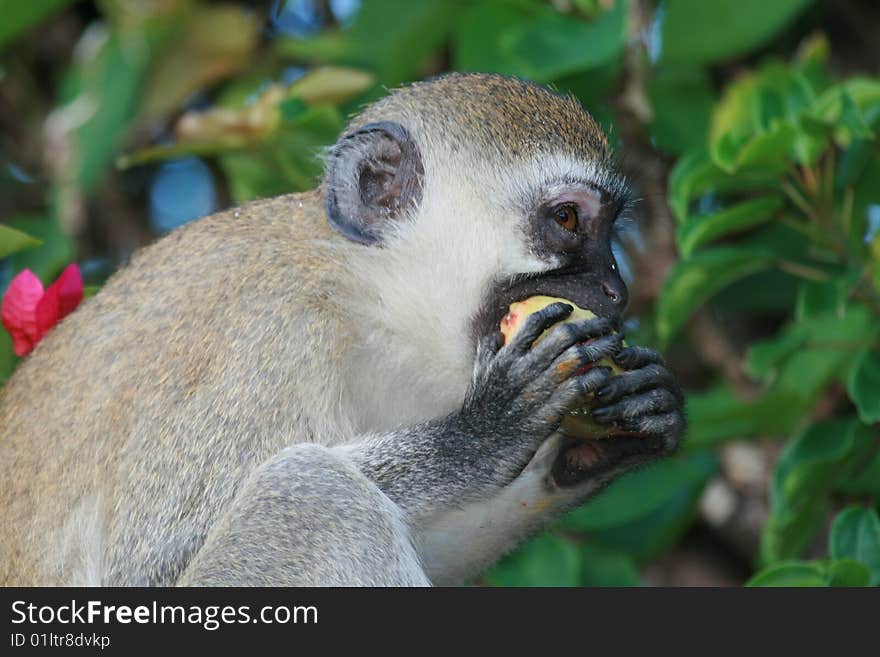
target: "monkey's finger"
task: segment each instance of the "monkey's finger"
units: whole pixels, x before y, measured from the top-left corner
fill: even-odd
[[[572,378],[559,385],[548,376],[540,377],[521,391],[516,402],[516,412],[528,417],[531,421],[540,423],[555,422],[561,422],[562,415],[580,403],[612,374],[609,367],[595,367],[582,376]]]
[[[615,326],[615,322],[607,318],[596,318],[567,323],[558,324],[551,329],[546,337],[527,354],[523,357],[522,365],[531,369],[545,369],[562,354],[571,352],[573,347],[580,343],[611,334],[616,335],[618,344],[622,341],[622,336],[613,333]]]
[[[609,357],[619,349],[622,339],[621,334],[611,334],[596,339],[587,343],[578,343],[571,346],[548,365],[544,365],[544,368],[552,383],[559,384],[587,366],[592,365],[603,358]],[[528,358],[524,358],[516,367],[515,373],[519,375],[520,369],[529,372],[533,372],[541,366],[537,363],[532,364]]]
[[[571,379],[555,390],[543,404],[537,407],[527,415],[525,432],[536,436],[541,440],[558,429],[565,415],[607,378],[611,374],[610,368],[598,367],[591,370],[585,375]],[[524,400],[529,395],[523,394]]]
[[[621,349],[612,360],[623,368],[631,370],[644,367],[648,365],[655,364],[665,367],[665,362],[662,356],[655,350],[639,346],[630,346]]]
[[[596,408],[592,410],[592,419],[599,424],[609,424],[623,420],[629,420],[648,415],[656,415],[675,410],[679,407],[679,403],[675,396],[667,388],[656,388],[646,392],[632,397],[628,397],[616,403]]]
[[[629,395],[653,388],[674,388],[676,384],[673,375],[666,367],[656,364],[652,364],[643,368],[624,372],[612,379],[596,392],[596,397],[604,404],[608,404]]]
[[[560,302],[555,302],[528,316],[524,322],[522,327],[506,347],[513,355],[519,356],[529,351],[533,343],[541,334],[552,326],[568,317],[574,310],[573,306]]]
[[[480,338],[477,344],[477,348],[474,368],[475,372],[482,372],[487,370],[489,365],[500,349],[503,343],[503,335],[499,332],[494,333]]]
[[[637,418],[621,420],[617,425],[621,430],[629,432],[662,437],[667,444],[667,448],[674,448],[680,440],[684,432],[685,424],[685,417],[679,410],[655,415],[649,415]]]
[[[593,368],[585,374],[571,378],[553,392],[546,403],[546,407],[559,416],[560,423],[564,414],[579,405],[605,381],[612,375],[611,368],[601,366]]]

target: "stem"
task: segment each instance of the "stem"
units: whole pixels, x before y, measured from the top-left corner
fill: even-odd
[[[812,168],[813,167],[803,167],[801,170],[801,178],[804,184],[804,186],[810,193],[814,197],[818,195],[819,187],[816,175]]]
[[[841,222],[843,226],[843,230],[844,236],[848,236],[850,232],[853,207],[854,197],[853,188],[848,186],[844,191],[843,205],[841,211]]]
[[[834,181],[836,166],[836,148],[830,148],[824,162],[823,180],[824,186],[823,194],[824,202],[829,214],[833,213],[834,189]]]
[[[805,225],[799,221],[787,215],[782,215],[780,218],[781,223],[790,228],[804,235],[812,241],[824,246],[830,246],[824,238],[822,234],[811,226]]]
[[[825,282],[830,280],[830,276],[822,270],[817,269],[794,262],[786,260],[779,260],[776,264],[781,270],[792,275],[819,282]]]
[[[794,204],[812,221],[816,223],[821,223],[820,219],[815,210],[799,190],[789,182],[782,183],[782,189]]]

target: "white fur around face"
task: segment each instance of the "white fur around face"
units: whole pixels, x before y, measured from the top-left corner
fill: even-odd
[[[589,181],[601,187],[619,187],[624,181],[597,163],[580,161],[565,155],[547,156],[500,171],[463,155],[428,150],[436,155],[424,159],[425,174],[422,200],[410,219],[398,220],[381,247],[371,247],[366,258],[360,259],[356,285],[350,302],[364,320],[358,326],[348,386],[358,415],[352,423],[362,430],[379,431],[448,414],[459,406],[471,376],[474,352],[471,325],[493,281],[523,274],[549,271],[560,266],[556,258],[532,252],[527,237],[527,207],[537,196],[567,181]]]
[[[529,254],[521,224],[523,219],[479,193],[472,181],[463,181],[455,175],[431,176],[431,163],[426,161],[426,182],[419,211],[411,220],[400,221],[381,247],[375,248],[363,262],[357,278],[365,283],[357,287],[352,302],[360,308],[359,316],[369,318],[359,328],[360,335],[353,355],[363,371],[372,373],[368,381],[354,373],[351,382],[363,413],[362,429],[385,430],[404,423],[438,417],[458,407],[471,376],[474,353],[470,326],[494,278],[550,269],[555,265]]]
[[[597,161],[588,161],[577,159],[565,154],[557,154],[543,156],[527,163],[516,165],[496,182],[504,197],[517,200],[522,204],[544,201],[555,192],[563,191],[566,186],[580,186],[585,184],[592,187],[610,191],[621,197],[627,197],[628,184],[624,177]]]

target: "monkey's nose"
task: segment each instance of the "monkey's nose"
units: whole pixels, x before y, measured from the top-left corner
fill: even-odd
[[[622,281],[619,283],[606,281],[601,284],[602,289],[605,294],[613,304],[620,304],[625,300],[626,296]]]

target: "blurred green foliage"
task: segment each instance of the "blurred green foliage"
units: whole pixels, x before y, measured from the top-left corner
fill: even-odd
[[[366,0],[349,25],[332,25],[314,34],[265,36],[264,17],[237,4],[187,0],[98,1],[73,55],[59,77],[46,133],[58,150],[48,171],[41,213],[15,212],[0,228],[0,253],[7,279],[27,266],[48,282],[76,255],[71,216],[124,170],[191,154],[210,159],[233,202],[310,188],[320,174],[319,152],[336,139],[347,114],[391,86],[447,70],[490,71],[520,76],[573,92],[620,141],[619,116],[628,111],[657,160],[671,165],[667,194],[675,225],[670,227],[680,255],[653,304],[641,310],[640,340],[674,352],[692,352],[685,326],[697,310],[767,321],[745,338],[744,370],[757,391],[745,398],[719,369],[689,386],[690,434],[680,455],[623,477],[608,490],[505,558],[485,578],[494,585],[637,585],[642,569],[677,543],[693,524],[704,488],[719,472],[718,447],[730,440],[769,437],[785,444],[769,486],[770,508],[749,585],[880,585],[880,269],[880,78],[831,74],[828,40],[798,27],[818,4],[812,0],[570,0]],[[16,49],[38,25],[71,8],[65,0],[41,3],[0,0],[0,50],[4,56],[0,77],[14,74]],[[16,365],[7,334],[0,332],[0,383]],[[825,558],[804,557],[834,515]],[[171,127],[160,141],[143,138],[159,126]],[[284,81],[291,65],[302,69],[302,77]]]

